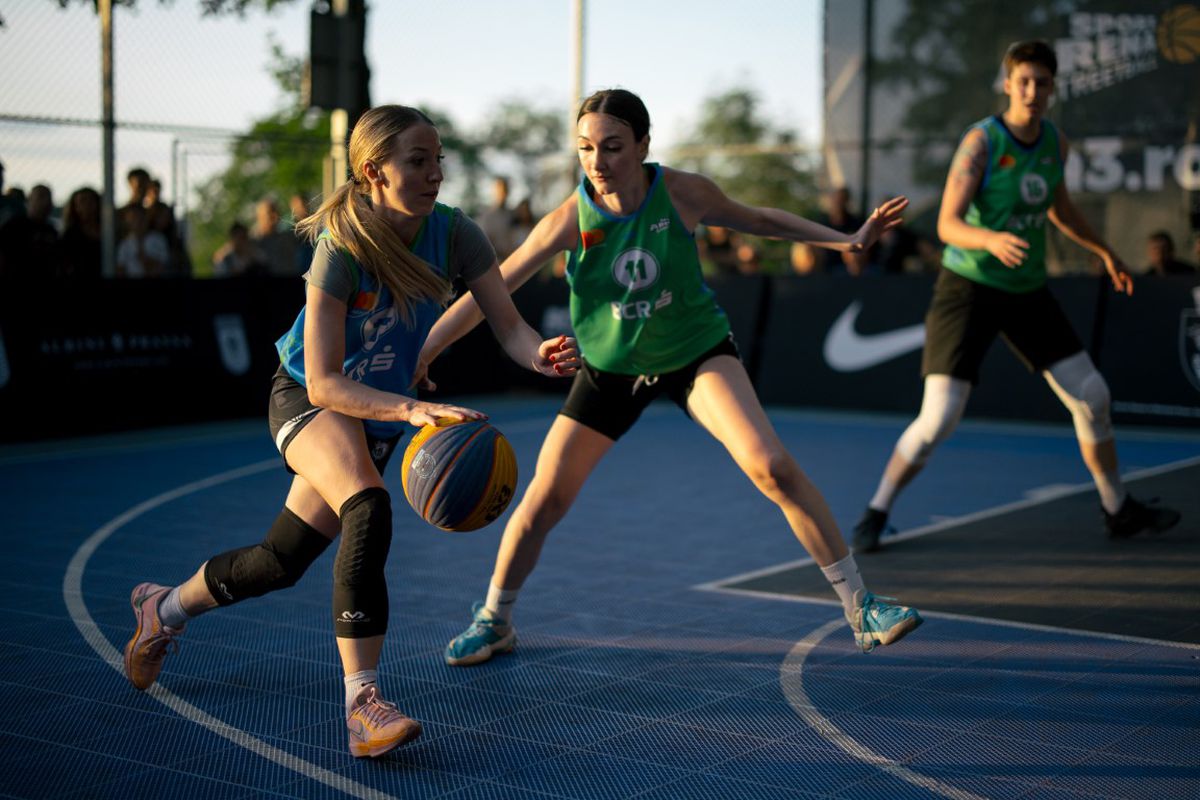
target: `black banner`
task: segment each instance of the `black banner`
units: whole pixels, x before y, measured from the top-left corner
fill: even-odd
[[[8,284],[0,287],[0,441],[23,441],[228,418],[264,416],[269,383],[278,363],[273,343],[290,325],[304,300],[301,280],[261,278],[220,281],[108,281],[85,287]],[[868,278],[731,276],[710,282],[730,318],[743,358],[765,404],[916,414],[920,406],[923,320],[933,287],[929,277],[877,276]],[[1101,277],[1052,279],[1049,286],[1110,385],[1119,423],[1200,426],[1200,278],[1139,278],[1133,297],[1118,296]],[[507,390],[565,393],[571,381],[549,380],[511,362],[484,324],[443,353],[430,372],[440,390],[429,399]],[[1067,422],[1068,415],[1040,375],[1031,375],[1000,340],[989,351],[967,410],[971,416]],[[535,279],[513,295],[519,311],[546,338],[570,331],[565,281]]]

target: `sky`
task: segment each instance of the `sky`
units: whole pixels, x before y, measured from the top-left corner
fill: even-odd
[[[619,85],[640,94],[652,114],[652,157],[665,158],[696,120],[702,99],[732,87],[749,87],[760,97],[763,116],[805,142],[817,144],[821,129],[821,81],[822,0],[688,0],[586,0],[584,91]],[[465,129],[480,128],[499,101],[515,98],[569,115],[573,61],[573,0],[458,0],[454,2],[375,0],[369,3],[367,57],[372,70],[372,101],[436,107]],[[114,21],[117,119],[123,122],[168,124],[239,130],[279,106],[280,93],[267,71],[272,40],[293,56],[307,52],[309,2],[300,0],[274,11],[252,10],[243,17],[203,18],[197,0],[139,0],[137,8],[117,8]],[[82,121],[100,119],[100,29],[90,1],[60,9],[57,0],[17,0],[0,5],[0,74],[6,75],[0,95],[0,117],[30,117]],[[33,124],[0,120],[0,153],[7,187],[49,183],[58,203],[81,184],[100,185],[101,137],[95,127]],[[124,195],[123,174],[142,163],[163,180],[168,200],[227,164],[220,140],[122,128],[117,135],[118,203]]]

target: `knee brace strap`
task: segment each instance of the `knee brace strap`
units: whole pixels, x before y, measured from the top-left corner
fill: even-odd
[[[290,510],[285,507],[276,519],[262,542],[254,546],[241,548],[223,553],[210,559],[205,566],[204,576],[210,592],[220,605],[229,605],[251,597],[257,597],[276,590],[291,587],[330,544],[331,540],[306,523]]]
[[[392,536],[392,520],[390,496],[384,488],[371,487],[354,495],[345,502],[340,511],[342,533],[334,568],[333,611],[335,635],[344,638],[360,638],[381,635],[386,631],[388,619],[388,597],[384,570]]]

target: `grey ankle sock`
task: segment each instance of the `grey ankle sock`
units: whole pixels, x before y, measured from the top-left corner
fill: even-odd
[[[160,603],[158,609],[158,615],[161,622],[164,626],[174,629],[182,629],[191,616],[184,610],[180,600],[180,587],[176,586],[170,590]]]

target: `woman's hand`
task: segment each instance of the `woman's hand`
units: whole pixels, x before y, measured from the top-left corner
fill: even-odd
[[[1117,256],[1110,252],[1106,252],[1103,257],[1103,263],[1116,291],[1131,296],[1133,292],[1133,278],[1124,262]]]
[[[902,224],[902,213],[909,203],[907,197],[899,196],[886,201],[874,210],[858,231],[853,236],[849,252],[861,252],[867,250],[876,242],[885,231],[890,230]]]
[[[409,400],[405,405],[405,420],[410,424],[416,427],[436,424],[440,420],[449,420],[457,422],[472,420],[487,419],[487,415],[481,412],[458,406],[413,400]]]
[[[1018,267],[1024,262],[1029,246],[1028,241],[1011,233],[997,231],[988,237],[986,250],[1005,266],[1011,269]]]
[[[574,375],[578,370],[580,365],[578,349],[576,340],[572,337],[561,335],[554,338],[543,341],[538,348],[537,358],[533,363],[533,369],[541,374],[553,377],[565,377]]]

